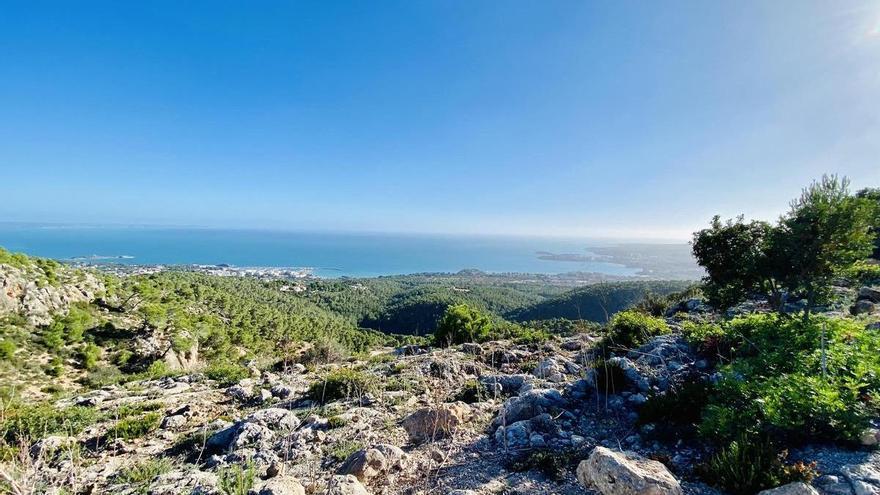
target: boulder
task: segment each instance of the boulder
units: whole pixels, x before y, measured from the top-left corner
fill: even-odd
[[[795,482],[780,486],[772,489],[764,490],[758,493],[758,495],[819,495],[819,492],[811,486],[802,482]]]
[[[451,434],[471,416],[471,407],[462,402],[443,404],[433,408],[425,408],[415,412],[403,420],[402,425],[413,442],[420,443],[444,437]]]
[[[280,476],[271,479],[260,486],[256,491],[258,495],[305,495],[305,490],[298,480],[294,478],[286,476]]]
[[[334,475],[328,484],[326,495],[369,495],[369,493],[354,475]]]
[[[679,483],[662,463],[643,458],[637,454],[629,452],[616,452],[604,447],[596,447],[592,452],[587,460],[582,461],[577,468],[577,478],[586,487],[597,490],[604,495],[682,495],[683,491]]]
[[[395,446],[387,444],[379,444],[368,448],[362,449],[350,455],[343,463],[336,474],[345,475],[349,474],[356,477],[360,482],[400,468],[405,457],[404,452],[399,448]]]
[[[877,312],[877,304],[869,300],[865,299],[860,299],[852,306],[850,310],[853,315],[873,314]]]
[[[532,389],[516,397],[509,399],[505,403],[500,413],[493,423],[493,425],[497,426],[504,423],[511,424],[523,420],[527,420],[545,413],[549,412],[554,409],[560,409],[565,407],[567,403],[558,390],[552,389]]]
[[[876,303],[880,303],[880,287],[870,287],[866,286],[859,289],[858,299],[868,300]]]

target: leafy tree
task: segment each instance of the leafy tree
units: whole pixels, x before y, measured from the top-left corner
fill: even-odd
[[[773,269],[773,261],[775,257],[768,242],[773,228],[768,223],[760,221],[745,222],[742,216],[723,223],[717,215],[713,218],[710,228],[695,232],[693,240],[693,253],[699,264],[706,269],[705,292],[711,304],[722,308],[729,307],[743,300],[751,293],[759,293],[769,296],[772,301],[778,304],[780,290],[775,277],[778,271]]]
[[[873,249],[874,235],[872,231],[876,217],[876,205],[871,200],[850,195],[848,179],[827,175],[803,190],[801,197],[792,202],[790,211],[780,219],[779,226],[773,232],[769,241],[775,257],[785,263],[782,271],[786,287],[791,291],[803,292],[808,304],[803,316],[806,321],[813,306],[827,297],[830,282],[852,264],[869,256]]]
[[[434,336],[436,344],[446,346],[468,342],[479,342],[488,338],[492,329],[492,324],[488,316],[464,304],[460,304],[449,307],[439,322]]]
[[[873,258],[880,260],[880,188],[866,188],[856,192],[856,197],[869,200],[875,202],[875,214],[873,222],[872,231],[875,237],[874,245]]]

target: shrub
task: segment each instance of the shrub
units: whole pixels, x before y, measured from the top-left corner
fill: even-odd
[[[75,435],[98,420],[98,413],[91,408],[76,406],[60,409],[48,404],[37,404],[35,405],[12,406],[6,412],[6,417],[0,425],[0,432],[7,443],[13,444],[25,440],[31,440],[41,438],[51,434],[60,434]]]
[[[248,495],[255,482],[256,476],[256,471],[253,465],[249,462],[244,466],[236,464],[226,467],[219,471],[218,476],[219,485],[222,492],[226,495]]]
[[[734,319],[723,326],[724,338],[730,343],[732,362],[721,368],[722,378],[704,412],[700,431],[709,438],[731,441],[745,432],[765,434],[790,441],[833,440],[854,441],[878,411],[878,404],[869,398],[880,393],[880,331],[866,329],[856,322],[843,319],[812,318],[805,324],[801,320],[766,314]],[[823,329],[825,346],[822,351]]]
[[[811,481],[816,474],[815,463],[808,465],[801,463],[790,465],[784,463],[788,452],[779,452],[768,439],[743,437],[732,442],[713,456],[710,460],[699,469],[703,478],[708,482],[712,483],[735,495],[747,495],[795,481]]]
[[[311,399],[323,403],[331,402],[337,400],[363,396],[367,393],[374,392],[376,387],[376,378],[360,371],[342,368],[334,371],[325,376],[323,380],[313,383],[307,394]]]
[[[332,449],[328,452],[328,456],[332,459],[338,462],[344,461],[346,459],[352,454],[362,449],[364,444],[351,440],[345,440],[335,444]]]
[[[145,491],[146,486],[160,475],[169,472],[172,468],[172,462],[167,458],[149,458],[139,461],[134,464],[124,467],[117,473],[116,478],[119,483],[130,485],[138,488],[137,493]]]
[[[303,353],[299,360],[300,364],[307,365],[327,364],[341,361],[346,358],[347,353],[343,346],[335,341],[327,339],[323,339],[316,342]]]
[[[635,348],[645,343],[653,336],[670,333],[670,330],[663,319],[655,317],[633,310],[618,312],[610,321],[605,338],[606,344],[614,348],[629,349]]]
[[[860,284],[879,281],[880,279],[880,263],[871,263],[864,261],[859,261],[855,263],[845,271],[845,277],[848,279]]]
[[[481,342],[488,339],[492,330],[492,325],[489,317],[474,309],[464,304],[449,306],[437,325],[437,329],[434,334],[434,339],[436,344],[444,347],[452,345],[470,342]]]
[[[102,350],[96,345],[92,343],[89,343],[82,347],[79,354],[80,361],[83,368],[87,370],[93,370],[97,365]]]
[[[161,414],[156,412],[151,412],[142,416],[134,417],[129,417],[119,420],[108,432],[107,436],[110,438],[121,438],[125,440],[129,440],[142,437],[158,428],[161,418]]]
[[[229,386],[238,382],[243,379],[247,378],[250,374],[249,370],[239,365],[227,363],[217,363],[208,367],[205,371],[206,376],[210,379],[218,381],[221,386]]]
[[[8,339],[0,341],[0,360],[11,361],[14,357],[16,350],[16,344],[11,340]]]
[[[54,377],[58,377],[62,375],[64,371],[64,367],[63,360],[58,356],[52,357],[45,370],[47,374]]]
[[[709,399],[710,387],[708,383],[700,380],[696,380],[673,387],[665,393],[654,393],[649,395],[647,401],[639,411],[639,422],[644,423],[656,423],[659,428],[665,428],[669,426],[692,427],[698,425],[701,419],[701,414]]]

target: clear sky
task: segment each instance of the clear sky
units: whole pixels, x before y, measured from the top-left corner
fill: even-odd
[[[298,229],[541,234],[683,239],[715,214],[774,218],[806,183],[826,172],[847,174],[856,186],[880,186],[880,1],[615,1],[507,0],[248,2],[194,1],[4,1],[0,12],[0,221],[161,224]]]

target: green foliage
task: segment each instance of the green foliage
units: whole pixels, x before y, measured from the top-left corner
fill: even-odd
[[[645,343],[652,337],[659,335],[670,333],[670,329],[662,318],[651,316],[635,310],[628,310],[617,313],[610,321],[603,342],[612,349],[632,349],[640,346]]]
[[[31,258],[21,253],[12,253],[0,247],[0,264],[8,265],[17,268],[25,268],[31,266]]]
[[[363,444],[359,442],[351,440],[345,440],[335,444],[328,452],[328,456],[336,462],[342,462],[354,453],[364,448]]]
[[[150,483],[160,475],[171,471],[173,465],[170,459],[164,457],[150,458],[144,459],[123,468],[116,474],[116,482],[134,487],[137,493],[146,493]]]
[[[226,363],[216,363],[205,369],[205,375],[210,379],[218,381],[221,386],[229,386],[238,382],[244,379],[251,375],[247,368],[236,364]]]
[[[710,228],[695,232],[693,240],[693,253],[699,264],[706,269],[707,275],[704,286],[705,293],[710,303],[718,307],[724,308],[734,305],[747,297],[751,293],[762,293],[778,299],[778,289],[771,266],[773,257],[770,251],[769,238],[773,229],[768,223],[759,221],[745,222],[742,217],[722,223],[719,216],[714,216]]]
[[[780,219],[776,226],[754,221],[747,223],[741,218],[723,224],[716,215],[710,228],[694,233],[693,253],[699,263],[709,273],[705,281],[706,293],[714,305],[729,307],[743,300],[751,293],[766,294],[777,307],[782,308],[782,290],[803,295],[807,300],[805,320],[814,304],[828,300],[830,281],[844,273],[847,268],[870,255],[873,249],[879,217],[877,202],[871,198],[854,196],[849,191],[849,180],[835,176],[825,176],[805,188],[799,198],[792,202],[790,211]]]
[[[814,302],[826,300],[831,280],[852,264],[869,256],[873,249],[874,235],[872,231],[876,217],[876,204],[869,199],[855,197],[849,193],[849,180],[827,175],[803,190],[801,197],[791,203],[791,209],[781,220],[773,236],[773,246],[778,258],[786,261],[783,279],[788,290],[804,292],[808,301],[807,313]]]
[[[701,414],[710,397],[710,385],[703,381],[697,380],[676,386],[664,393],[653,393],[649,395],[646,402],[639,411],[639,421],[644,424],[649,423],[655,423],[657,428],[666,428],[670,426],[683,427],[696,427],[701,421]]]
[[[801,463],[790,465],[784,463],[787,453],[778,451],[768,439],[742,438],[732,442],[713,456],[700,470],[702,476],[706,481],[714,484],[735,495],[750,495],[763,490],[798,481],[810,482],[816,474],[815,463],[809,465]]]
[[[5,339],[0,342],[0,361],[9,361],[13,360],[17,347],[14,341],[10,339]]]
[[[312,384],[307,394],[311,399],[321,403],[326,403],[342,399],[357,398],[376,391],[376,378],[358,370],[344,368],[340,368],[329,373],[321,380]]]
[[[873,202],[875,215],[872,224],[871,232],[875,237],[874,244],[874,248],[872,256],[875,259],[880,260],[880,188],[866,188],[856,192],[856,197]]]
[[[320,339],[305,351],[299,360],[300,364],[307,365],[329,364],[342,361],[347,355],[345,348],[337,342],[327,339]]]
[[[880,263],[876,262],[869,262],[860,260],[845,270],[844,275],[847,279],[859,284],[880,282]]]
[[[225,495],[248,495],[255,482],[256,476],[256,470],[250,462],[244,466],[236,464],[221,469],[218,473],[218,479],[221,492]]]
[[[91,408],[76,406],[65,408],[57,408],[48,404],[36,404],[32,405],[18,405],[9,407],[4,413],[4,417],[0,426],[0,434],[5,441],[10,444],[16,444],[21,441],[39,439],[51,434],[57,434],[76,435],[99,419],[98,413]]]
[[[488,339],[492,330],[492,324],[488,316],[463,304],[449,307],[438,323],[434,338],[436,344],[444,347],[469,342],[481,342]]]
[[[162,415],[157,412],[151,412],[141,416],[131,417],[127,417],[119,420],[107,433],[108,438],[120,438],[125,440],[129,440],[142,437],[158,428]]]
[[[80,348],[79,355],[80,361],[83,368],[90,371],[95,369],[99,360],[101,353],[101,349],[93,343],[89,343]]]
[[[53,377],[57,377],[61,376],[64,372],[64,367],[63,360],[58,356],[52,357],[45,370],[48,375]]]
[[[877,404],[869,399],[880,394],[880,331],[866,329],[856,322],[844,319],[811,318],[807,323],[781,316],[764,314],[738,318],[723,325],[724,338],[730,347],[732,362],[721,367],[722,378],[704,412],[700,430],[709,438],[731,441],[745,433],[764,434],[793,441],[804,440],[832,440],[855,441],[873,415],[877,414]],[[825,370],[823,374],[823,332],[825,343]]]

